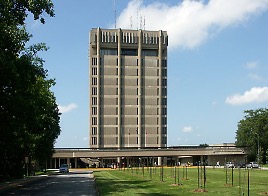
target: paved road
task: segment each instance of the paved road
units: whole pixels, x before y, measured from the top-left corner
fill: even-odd
[[[5,195],[18,195],[25,196],[32,195],[30,196],[39,195],[55,195],[59,196],[64,195],[73,195],[77,196],[81,195],[86,196],[96,196],[97,194],[94,185],[94,181],[92,172],[88,171],[76,171],[63,174],[57,174],[49,176],[35,182],[20,186],[5,193]]]

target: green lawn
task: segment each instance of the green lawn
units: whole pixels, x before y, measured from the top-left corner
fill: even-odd
[[[186,177],[186,169],[181,167],[179,170],[180,181],[181,185],[178,185],[178,168],[176,168],[176,177],[175,179],[174,168],[164,168],[163,173],[163,182],[160,174],[161,168],[155,168],[151,169],[152,176],[150,173],[150,169],[144,168],[144,173],[142,168],[137,168],[121,170],[97,170],[93,172],[96,178],[96,182],[101,196],[110,195],[152,195],[171,195],[200,195],[215,196],[248,195],[248,170],[242,169],[241,170],[235,169],[233,171],[233,187],[232,184],[232,170],[228,168],[226,176],[226,170],[218,168],[214,169],[206,169],[206,186],[205,188],[206,192],[200,192],[200,191],[204,191],[203,178],[199,178],[199,184],[198,182],[198,169],[193,167],[187,168],[187,180]],[[268,170],[253,170],[249,169],[250,179],[250,195],[268,195]],[[199,170],[199,172],[203,174],[203,170]],[[227,178],[227,184],[225,183]],[[199,192],[195,191],[199,190]]]

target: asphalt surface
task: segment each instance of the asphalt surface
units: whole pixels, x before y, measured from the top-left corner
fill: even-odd
[[[46,176],[38,176],[20,180],[12,182],[9,184],[2,184],[0,187],[0,195],[18,195],[25,196],[32,195],[30,196],[39,195],[50,195],[48,196],[55,195],[70,195],[96,196],[98,195],[96,190],[93,172],[91,171],[70,171],[72,172],[62,174],[56,173],[52,175]]]

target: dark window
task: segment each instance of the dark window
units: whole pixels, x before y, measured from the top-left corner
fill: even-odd
[[[162,81],[162,86],[167,86],[167,79],[163,78]]]
[[[167,70],[166,69],[162,69],[162,77],[166,77],[167,75]]]
[[[90,104],[94,105],[97,105],[97,97],[92,97],[92,101],[91,99],[92,103]]]
[[[138,50],[136,49],[122,49],[121,51],[121,55],[130,56],[137,56],[138,54]]]
[[[92,107],[92,115],[97,115],[97,107]]]
[[[143,49],[142,52],[142,56],[158,56],[158,49]]]
[[[167,119],[166,118],[162,118],[162,125],[166,125],[167,123]]]
[[[117,55],[117,49],[100,49],[100,55]]]
[[[166,98],[162,98],[162,105],[167,105],[167,99]]]
[[[92,95],[97,95],[97,88],[96,87],[92,87]]]
[[[97,75],[97,68],[93,67],[95,68],[92,68],[92,75]]]

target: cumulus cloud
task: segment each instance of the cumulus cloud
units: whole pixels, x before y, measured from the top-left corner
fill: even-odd
[[[223,29],[231,25],[243,23],[253,16],[262,13],[268,9],[268,0],[237,0],[233,1],[221,0],[199,1],[193,1],[185,0],[181,2],[180,1],[175,5],[171,6],[161,2],[156,2],[151,4],[145,5],[145,1],[139,0],[132,0],[124,10],[120,14],[117,19],[117,28],[134,29],[164,30],[168,31],[169,39],[169,44],[170,48],[178,47],[187,48],[195,48],[214,35]]]
[[[249,73],[248,76],[251,80],[258,81],[262,81],[263,79],[260,75],[253,73]]]
[[[193,131],[193,128],[190,126],[185,126],[184,128],[183,126],[182,132],[189,133]]]
[[[251,103],[258,103],[268,101],[268,87],[253,87],[248,91],[244,92],[244,94],[243,95],[237,94],[227,97],[225,102],[228,104],[235,105],[241,105]]]
[[[256,69],[258,66],[258,62],[249,62],[246,64],[246,68],[249,69]]]
[[[62,113],[66,113],[71,111],[77,108],[78,107],[77,104],[73,103],[70,104],[66,106],[59,105],[58,108],[59,108],[59,112]]]

